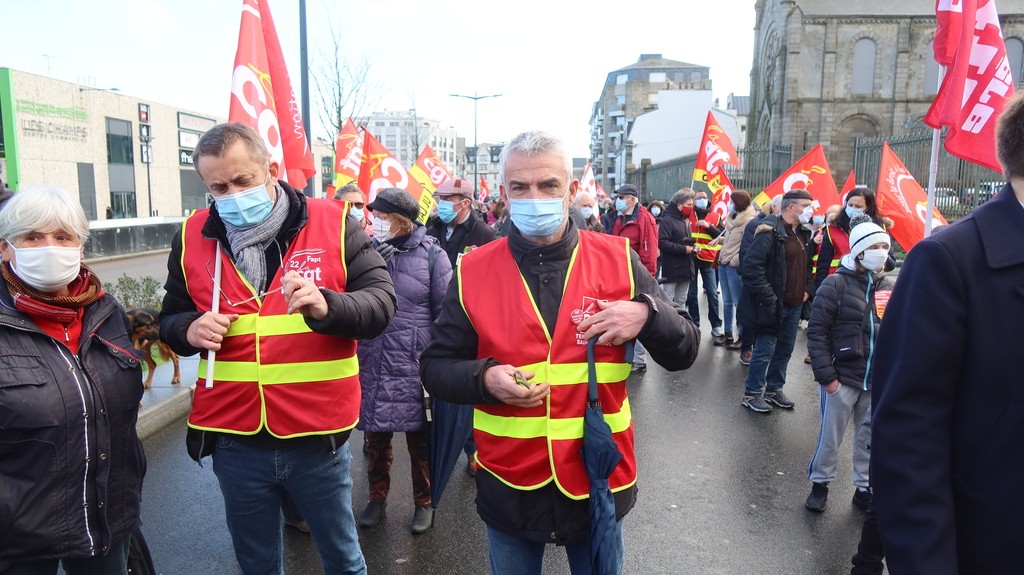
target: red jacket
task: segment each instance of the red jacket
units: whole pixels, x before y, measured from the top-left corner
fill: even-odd
[[[654,277],[657,273],[658,245],[658,227],[655,219],[646,208],[638,203],[635,207],[638,212],[634,219],[626,220],[629,216],[620,216],[616,218],[611,233],[628,239],[632,249],[637,252],[644,266]]]

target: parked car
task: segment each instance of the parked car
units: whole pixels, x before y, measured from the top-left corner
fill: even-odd
[[[944,213],[950,211],[955,211],[960,205],[959,194],[952,188],[935,188],[935,207]]]
[[[1003,187],[1004,183],[1000,181],[988,181],[981,182],[974,188],[968,188],[963,190],[962,199],[964,203],[972,204],[975,206],[979,205],[987,201],[996,195],[1001,188]]]

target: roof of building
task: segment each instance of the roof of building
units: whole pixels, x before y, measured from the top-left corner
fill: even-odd
[[[708,68],[706,66],[663,58],[661,54],[641,54],[637,62],[628,66],[615,70],[619,72],[627,70],[653,68]]]
[[[730,95],[728,105],[728,109],[735,110],[738,116],[745,116],[750,114],[750,96],[738,96]]]

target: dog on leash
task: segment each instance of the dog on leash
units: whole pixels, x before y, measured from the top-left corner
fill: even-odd
[[[156,347],[157,351],[164,360],[169,360],[173,363],[174,371],[171,384],[180,384],[179,356],[170,347],[160,340],[160,330],[157,311],[147,308],[136,308],[126,312],[132,324],[132,341],[135,348],[143,352],[143,359],[148,368],[144,388],[149,389],[152,385],[156,364],[153,355],[153,348]]]

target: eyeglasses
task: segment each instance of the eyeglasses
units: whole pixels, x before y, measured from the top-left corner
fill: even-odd
[[[228,298],[219,282],[215,278],[211,270],[212,260],[208,260],[206,266],[206,270],[211,280],[216,286],[221,296],[230,306],[235,307],[258,299],[262,300],[267,296],[274,293],[279,292],[283,293],[283,285],[277,288],[270,289],[243,300],[235,302]],[[281,276],[285,273],[283,261],[280,252],[278,252],[280,264]]]

